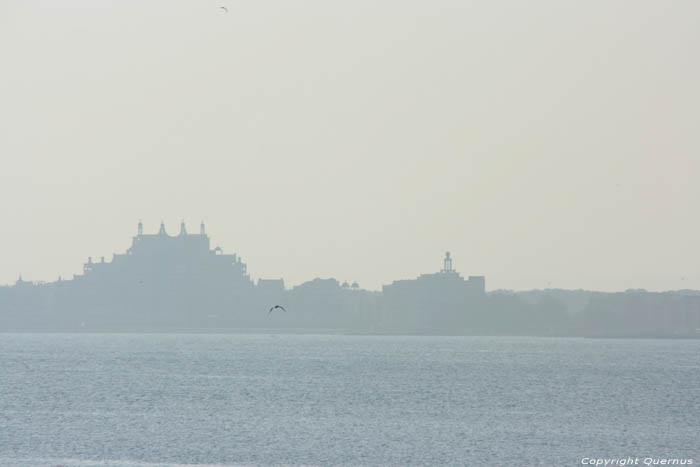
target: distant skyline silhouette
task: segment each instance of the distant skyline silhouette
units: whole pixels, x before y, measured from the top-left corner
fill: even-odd
[[[622,289],[618,290],[607,290],[603,288],[599,289],[573,286],[565,287],[565,281],[556,281],[548,280],[544,283],[539,285],[535,284],[529,289],[520,289],[509,287],[490,287],[491,290],[505,289],[510,290],[560,289],[576,289],[610,291],[622,291]],[[51,282],[57,279],[44,278],[28,275],[22,272],[29,269],[25,268],[14,275],[14,277],[7,281],[4,285],[13,285],[18,279],[32,282]],[[187,234],[186,223],[183,219],[179,222],[179,234],[169,235],[166,223],[161,220],[157,233],[165,235],[169,237],[175,237],[179,235]],[[322,277],[340,278],[338,279],[345,282],[349,280],[353,281],[353,287],[358,286],[358,280],[364,283],[368,283],[359,278],[349,278],[345,277],[341,274],[334,274],[331,272]],[[681,276],[678,280],[680,286],[666,290],[676,290],[693,289],[686,282],[686,276]],[[369,290],[379,290],[384,285],[388,284],[392,279],[387,279],[377,287],[373,286],[362,286]],[[294,277],[298,275],[293,269],[280,274],[280,277]],[[79,272],[74,272],[71,274],[57,274],[58,279],[71,277]],[[199,234],[205,234],[205,226],[204,221],[201,221],[199,228]],[[143,233],[143,222],[139,219],[137,235]],[[411,273],[405,273],[398,278],[408,279],[412,278]],[[264,274],[253,276],[256,280],[258,279],[267,280]],[[626,289],[636,289],[655,290],[641,287],[629,287]],[[298,283],[291,281],[286,282],[290,285],[298,285],[305,280]],[[221,250],[220,242],[215,246],[216,250]],[[439,263],[433,258],[433,266]],[[106,255],[100,255],[103,261]],[[430,270],[431,266],[427,266],[426,270]],[[90,260],[94,257],[90,254],[89,258]],[[107,256],[111,257],[112,253],[108,253]],[[436,251],[436,256],[440,253]],[[451,268],[451,258],[449,258]],[[501,282],[496,279],[496,283]],[[421,272],[414,275],[422,274]]]
[[[327,330],[356,333],[585,336],[697,338],[700,334],[700,290],[655,293],[639,290],[611,293],[593,291],[550,289],[523,292],[497,291],[487,292],[485,275],[462,276],[455,268],[451,252],[445,252],[440,269],[414,278],[393,280],[377,292],[364,289],[354,280],[352,284],[332,278],[313,277],[299,285],[288,287],[283,278],[251,278],[248,267],[238,253],[225,251],[210,238],[202,221],[198,233],[189,233],[183,220],[177,234],[169,235],[163,221],[155,233],[148,232],[140,220],[130,246],[124,251],[95,261],[91,255],[84,264],[82,273],[69,279],[46,282],[27,281],[20,277],[13,285],[0,287],[0,329],[7,331],[199,332],[215,330],[222,332],[271,328],[300,332]]]

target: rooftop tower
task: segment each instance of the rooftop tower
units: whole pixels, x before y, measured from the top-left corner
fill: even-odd
[[[443,263],[443,269],[440,271],[443,273],[450,273],[455,272],[452,266],[452,260],[451,255],[449,251],[446,251]]]

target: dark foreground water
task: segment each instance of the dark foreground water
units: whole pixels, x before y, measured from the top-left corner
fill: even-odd
[[[0,466],[90,466],[210,464],[224,465],[581,465],[582,458],[635,458],[688,459],[700,464],[700,341],[668,340],[593,340],[573,339],[284,335],[124,335],[0,334]]]

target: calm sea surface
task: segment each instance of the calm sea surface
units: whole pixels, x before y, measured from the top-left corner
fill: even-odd
[[[0,334],[0,466],[111,466],[200,464],[232,465],[580,465],[583,457],[691,458],[700,464],[700,340],[610,340],[462,337],[410,337],[306,335],[218,335]]]

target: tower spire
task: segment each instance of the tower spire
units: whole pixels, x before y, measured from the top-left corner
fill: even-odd
[[[167,235],[164,224],[165,223],[161,220],[160,226],[158,234],[161,235]]]
[[[451,272],[453,271],[452,266],[452,260],[451,255],[449,251],[448,250],[445,254],[444,261],[444,266],[442,272]]]
[[[137,228],[137,235],[139,236],[143,235],[143,225],[141,220],[139,220]]]
[[[188,234],[187,233],[185,223],[183,219],[180,225],[180,236],[184,236]]]
[[[203,221],[202,221],[200,225],[200,234],[202,235],[206,235],[205,229],[205,225]]]

